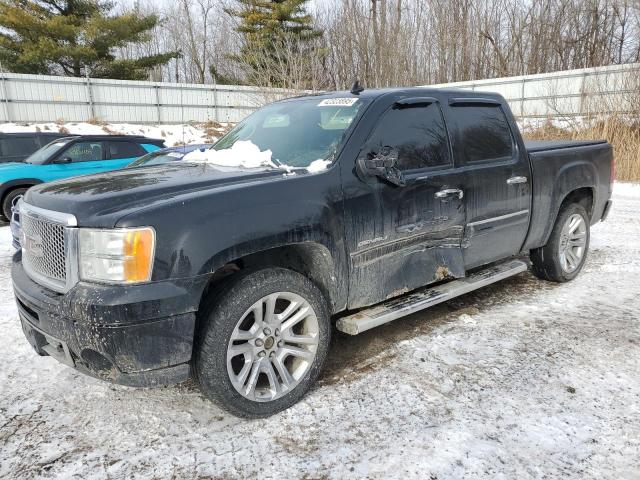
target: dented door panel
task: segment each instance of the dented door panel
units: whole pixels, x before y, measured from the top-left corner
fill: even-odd
[[[460,187],[460,175],[448,172],[435,174],[426,179],[408,179],[406,187],[392,187],[379,182],[364,195],[365,203],[375,204],[376,208],[358,210],[347,207],[346,214],[350,225],[359,225],[352,232],[358,240],[356,247],[350,254],[351,270],[349,308],[357,308],[387,299],[437,281],[464,276],[464,264],[460,246],[464,229],[465,210],[464,199],[454,195],[440,199],[435,196],[436,192],[449,188]]]

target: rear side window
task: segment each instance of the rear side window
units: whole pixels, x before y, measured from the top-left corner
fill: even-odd
[[[453,107],[454,121],[457,127],[456,143],[455,148],[457,154],[463,163],[474,163],[502,159],[511,158],[513,154],[513,141],[509,125],[502,109],[499,105],[465,105]]]
[[[396,105],[388,110],[382,117],[367,143],[369,150],[369,155],[375,155],[384,147],[390,147],[396,150],[398,157],[398,168],[403,171],[444,166],[451,163],[448,146],[446,129],[440,107],[436,103],[407,106],[400,106]]]
[[[0,139],[0,150],[3,156],[27,156],[40,148],[35,137],[16,137],[12,138]]]
[[[72,162],[98,161],[103,159],[103,147],[102,142],[79,142],[74,144],[61,154],[61,158],[70,158]]]
[[[124,142],[108,142],[109,148],[109,155],[111,159],[117,159],[136,158],[141,156],[147,153],[141,146],[135,143],[123,141]]]

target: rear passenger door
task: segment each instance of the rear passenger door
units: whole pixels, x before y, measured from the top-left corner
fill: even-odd
[[[448,123],[452,130],[452,144],[457,166],[465,173],[467,216],[463,252],[466,268],[472,268],[518,254],[524,242],[529,224],[531,196],[531,181],[530,166],[524,146],[518,143],[514,134],[517,127],[506,107],[496,100],[479,98],[450,99],[448,109]]]
[[[460,248],[465,216],[462,176],[453,169],[453,161],[440,103],[434,98],[420,98],[402,99],[383,111],[360,153],[360,157],[377,158],[381,152],[397,156],[396,165],[404,178],[404,185],[396,185],[376,177],[362,177],[352,185],[346,184],[345,210],[348,245],[351,263],[349,297],[349,308],[356,308],[372,304],[445,278],[464,276],[464,267]]]

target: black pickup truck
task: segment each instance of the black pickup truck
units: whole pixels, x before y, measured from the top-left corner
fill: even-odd
[[[31,187],[20,204],[21,249],[13,259],[12,277],[20,318],[26,336],[36,351],[101,379],[133,386],[165,385],[195,378],[205,395],[236,415],[248,417],[268,416],[297,402],[317,379],[329,350],[332,327],[351,335],[527,270],[529,257],[536,276],[561,283],[573,279],[583,267],[589,246],[590,226],[607,217],[615,168],[610,145],[604,141],[582,142],[524,143],[506,101],[497,94],[421,88],[326,93],[281,101],[258,110],[205,152],[178,162],[69,179]]]

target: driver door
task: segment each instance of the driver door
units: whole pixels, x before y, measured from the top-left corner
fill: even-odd
[[[465,220],[465,212],[463,176],[455,172],[448,136],[439,102],[434,98],[412,98],[395,103],[384,112],[360,153],[360,159],[394,158],[396,171],[387,178],[360,175],[351,188],[346,188],[345,208],[348,250],[350,255],[350,279],[348,307],[352,309],[376,303],[437,281],[464,276],[464,266],[461,244]],[[402,182],[394,182],[398,176]]]
[[[73,143],[59,153],[53,163],[46,165],[47,173],[49,177],[47,181],[66,178],[85,174],[96,173],[104,163],[104,142],[100,141],[79,141]]]

